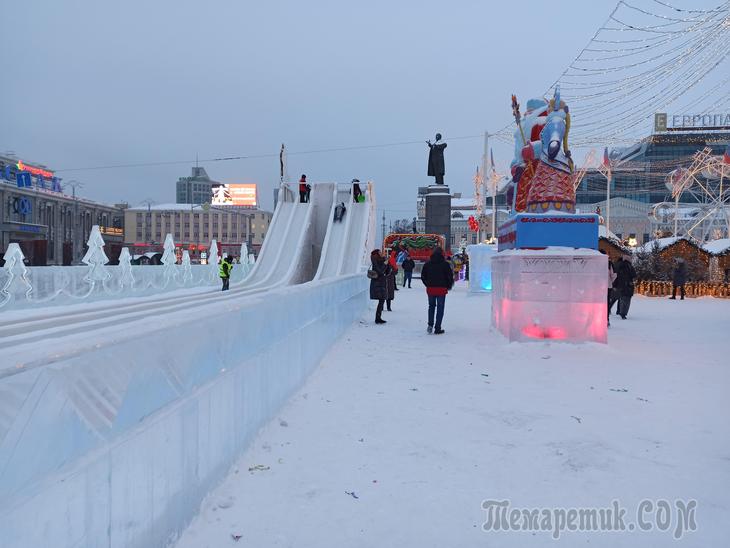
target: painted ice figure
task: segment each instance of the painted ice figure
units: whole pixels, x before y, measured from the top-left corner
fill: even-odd
[[[496,253],[495,246],[487,244],[467,245],[467,253],[469,257],[469,293],[480,293],[492,291],[492,269],[491,262]]]

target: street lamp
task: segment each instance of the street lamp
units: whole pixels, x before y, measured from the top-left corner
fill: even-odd
[[[82,245],[78,244],[79,240],[78,233],[79,218],[78,211],[78,202],[76,194],[76,188],[83,188],[84,183],[77,181],[79,180],[71,179],[63,186],[72,188],[72,196],[74,204],[74,210],[72,228],[73,237],[72,246],[72,263],[77,261],[79,256],[76,248],[81,249]]]

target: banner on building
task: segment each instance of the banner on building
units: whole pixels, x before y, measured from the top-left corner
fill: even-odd
[[[257,207],[257,184],[223,184],[221,185],[213,186],[211,203],[214,205],[227,205],[240,206]]]

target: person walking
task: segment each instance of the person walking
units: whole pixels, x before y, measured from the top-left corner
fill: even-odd
[[[672,289],[672,295],[669,299],[676,300],[677,289],[680,288],[680,300],[684,300],[685,296],[685,286],[687,275],[687,264],[683,258],[680,257],[675,260],[677,261],[673,270],[672,279],[673,284]]]
[[[615,266],[616,278],[614,282],[614,288],[617,294],[615,295],[618,299],[617,314],[623,319],[627,319],[627,315],[630,307],[631,299],[634,293],[634,281],[636,273],[628,255],[620,257]]]
[[[388,262],[391,269],[390,274],[392,277],[392,285],[393,286],[389,285],[389,294],[393,293],[399,290],[397,282],[397,277],[399,269],[397,261],[397,250],[392,250],[389,256]],[[390,311],[390,303],[387,304],[388,311]],[[394,296],[389,298],[394,300]],[[390,284],[390,278],[389,281]]]
[[[445,332],[442,328],[442,324],[445,308],[445,301],[448,291],[452,288],[454,283],[453,270],[444,258],[442,249],[437,247],[434,251],[429,260],[425,264],[421,273],[421,280],[426,287],[426,291],[428,296],[428,324],[427,333],[441,334]],[[435,324],[434,321],[434,312],[435,314]]]
[[[378,301],[375,319],[375,324],[383,324],[387,322],[381,318],[387,294],[386,267],[385,259],[380,255],[380,250],[377,249],[371,252],[371,269],[367,272],[370,279],[370,299]]]
[[[309,186],[306,181],[306,175],[303,173],[300,179],[299,184],[300,203],[304,203],[308,202],[309,191],[308,190]]]
[[[415,263],[406,250],[406,256],[401,265],[404,273],[403,286],[404,288],[406,285],[406,281],[408,284],[408,288],[411,288],[411,283],[412,279],[413,271],[415,267]]]
[[[229,289],[230,275],[233,266],[231,257],[227,255],[221,262],[219,268],[219,275],[222,280],[222,291],[226,291]]]

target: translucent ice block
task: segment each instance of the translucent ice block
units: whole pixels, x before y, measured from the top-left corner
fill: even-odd
[[[492,270],[491,261],[496,252],[495,246],[485,244],[467,245],[467,253],[469,257],[469,293],[475,293],[488,292],[492,290]]]
[[[607,257],[595,251],[582,249],[548,248],[544,250],[517,250],[500,252],[492,260],[493,297],[492,302],[492,324],[511,341],[524,341],[540,339],[548,339],[575,342],[593,341],[607,343]]]

